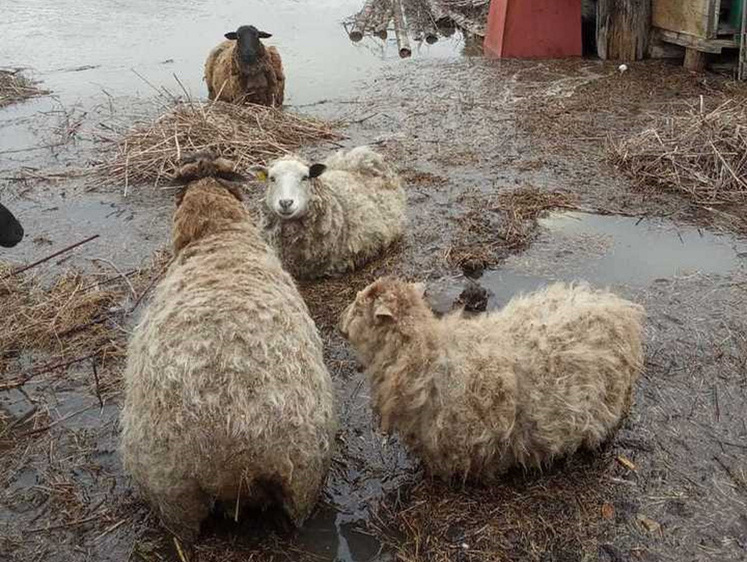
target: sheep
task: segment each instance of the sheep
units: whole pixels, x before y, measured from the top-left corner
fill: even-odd
[[[296,156],[290,155],[275,161],[267,168],[257,168],[256,177],[267,181],[263,212],[263,228],[267,238],[275,247],[286,269],[297,279],[308,279],[339,275],[357,268],[379,255],[403,236],[405,225],[405,194],[399,178],[380,155],[367,146],[360,146],[348,151],[340,151],[327,158],[325,162],[309,165]]]
[[[255,27],[242,25],[234,32],[225,33],[226,40],[211,51],[205,63],[205,76],[210,100],[218,99],[231,103],[240,103],[245,102],[269,106],[282,106],[284,99],[285,77],[280,55],[275,47],[265,47],[260,40],[271,37],[269,33],[259,30]]]
[[[423,300],[423,286],[389,278],[381,278],[362,290],[342,314],[339,329],[351,343],[366,371],[382,430],[399,433],[405,444],[421,458],[428,474],[447,480],[491,481],[511,467],[542,468],[558,456],[570,454],[581,447],[597,448],[615,432],[632,403],[633,386],[642,369],[642,307],[608,292],[593,290],[587,285],[554,284],[529,296],[516,296],[501,310],[466,319],[457,311],[438,320]]]
[[[125,399],[121,419],[121,453],[125,470],[158,511],[166,528],[186,541],[193,541],[212,506],[228,508],[232,515],[242,508],[280,507],[281,522],[301,525],[315,504],[328,468],[336,425],[331,378],[323,363],[321,339],[291,278],[261,236],[242,203],[230,161],[201,154],[181,168],[180,180],[189,182],[178,197],[173,222],[173,260],[130,340],[125,371]]]
[[[12,213],[4,206],[0,203],[0,246],[7,248],[11,248],[15,246],[23,239],[24,231],[20,223]]]

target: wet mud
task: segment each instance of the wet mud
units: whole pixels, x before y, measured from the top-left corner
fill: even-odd
[[[412,60],[399,61],[391,44],[350,44],[339,22],[360,3],[329,0],[313,7],[294,2],[252,2],[252,17],[274,34],[289,75],[288,109],[342,122],[345,146],[372,142],[397,165],[406,181],[409,225],[405,241],[379,260],[348,276],[300,286],[324,338],[326,362],[335,382],[341,425],[331,470],[317,511],[301,531],[285,535],[259,517],[237,525],[215,518],[188,556],[195,560],[336,560],[350,562],[395,560],[704,560],[742,561],[747,553],[747,242],[733,225],[673,195],[643,196],[603,158],[604,139],[566,137],[573,150],[556,150],[558,130],[527,125],[526,105],[575,99],[577,91],[614,76],[614,66],[594,61],[525,62],[465,58],[459,37],[416,51]],[[335,329],[337,315],[361,287],[384,273],[427,282],[430,304],[441,314],[467,306],[469,315],[500,307],[514,295],[557,281],[581,281],[609,287],[647,307],[646,366],[631,414],[617,437],[601,452],[562,460],[545,474],[512,473],[497,487],[459,489],[424,480],[418,464],[394,438],[381,435],[371,411],[367,384],[350,349]],[[160,99],[132,68],[154,85],[176,91],[174,72],[196,98],[204,96],[201,63],[228,23],[247,17],[245,3],[231,2],[215,10],[202,1],[169,7],[156,19],[148,3],[101,7],[12,1],[0,54],[33,69],[55,95],[0,110],[0,200],[14,210],[28,233],[23,243],[0,259],[24,265],[94,234],[100,237],[34,270],[49,282],[70,267],[113,275],[139,267],[169,243],[171,193],[146,186],[111,187],[69,170],[90,168],[102,159],[96,135],[158,114]],[[57,370],[0,394],[0,558],[11,560],[180,560],[173,542],[124,477],[117,452],[122,360],[113,360],[95,376],[88,362]],[[498,237],[504,216],[489,207],[496,193],[528,187],[573,194],[575,209],[546,212],[528,228],[526,250],[516,253]],[[666,66],[662,71],[683,84],[677,97],[634,70],[623,77],[651,94],[631,107],[625,104],[601,127],[636,118],[663,99],[713,95],[715,85],[699,83]],[[470,278],[449,256],[454,247],[466,241],[493,254],[492,267]],[[45,360],[42,355],[17,357],[0,378],[0,385]],[[107,49],[101,49],[101,28],[104,21],[123,22]],[[32,20],[55,55],[50,59],[34,48],[39,34],[27,31]],[[478,232],[465,227],[476,211],[487,219]],[[122,318],[119,337],[124,342],[137,317]],[[589,122],[591,113],[571,112],[563,123]],[[320,156],[337,147],[327,144],[307,148],[308,156]],[[61,10],[77,14],[63,30],[56,22]]]

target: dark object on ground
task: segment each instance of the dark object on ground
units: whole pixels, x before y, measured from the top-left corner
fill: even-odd
[[[459,306],[463,306],[465,311],[470,312],[484,312],[487,308],[489,296],[488,290],[471,280],[468,280],[468,284],[456,300],[455,304]]]
[[[20,223],[15,217],[7,208],[0,204],[0,246],[8,248],[14,247],[23,239],[24,231]]]

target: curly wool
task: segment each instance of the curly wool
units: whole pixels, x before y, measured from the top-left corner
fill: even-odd
[[[409,448],[419,456],[431,474],[444,478],[491,479],[513,466],[540,467],[558,456],[572,453],[580,447],[596,448],[612,435],[631,405],[633,388],[643,365],[642,336],[643,308],[608,292],[592,290],[586,285],[555,284],[533,294],[514,298],[504,309],[467,320],[457,312],[437,320],[414,285],[386,277],[365,288],[343,314],[340,326],[357,351],[371,382],[374,405],[385,431],[396,430]]]
[[[398,176],[385,162],[381,156],[367,147],[358,147],[348,152],[341,151],[329,157],[325,162],[327,169],[320,177],[311,180],[311,198],[308,211],[301,219],[281,220],[267,205],[263,206],[263,226],[267,238],[275,248],[286,269],[297,279],[308,279],[339,275],[356,269],[380,255],[403,236],[406,220],[406,196]],[[296,156],[285,156],[283,160],[301,160]]]
[[[126,470],[158,510],[166,527],[187,540],[193,539],[215,502],[223,502],[231,508],[279,504],[295,524],[300,525],[314,507],[328,468],[335,429],[332,382],[323,362],[321,339],[292,280],[255,228],[242,204],[222,180],[209,178],[190,183],[174,216],[175,259],[156,291],[129,344],[125,383],[121,452]]]
[[[274,107],[282,106],[284,99],[285,76],[280,55],[275,47],[263,47],[264,53],[249,74],[242,74],[240,65],[237,59],[236,41],[226,40],[221,43],[210,52],[205,64],[205,78],[208,88],[208,95],[210,100],[216,99],[231,103],[251,103]]]

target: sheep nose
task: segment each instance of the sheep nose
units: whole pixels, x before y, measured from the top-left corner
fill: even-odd
[[[283,210],[287,210],[293,205],[294,201],[291,199],[283,199],[278,201],[280,206]]]

